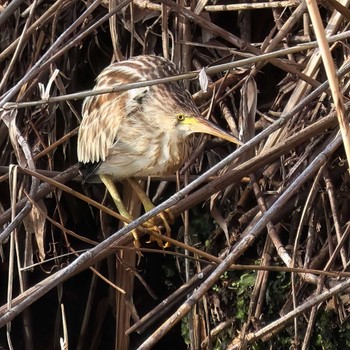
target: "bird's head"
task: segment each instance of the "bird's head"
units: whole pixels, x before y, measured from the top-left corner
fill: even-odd
[[[218,137],[237,144],[242,144],[236,137],[222,129],[213,123],[201,117],[199,111],[191,97],[180,82],[171,82],[173,83],[164,84],[152,87],[144,96],[142,106],[143,115],[147,116],[149,124],[153,124],[154,128],[169,134],[171,134],[175,137],[185,138],[190,135],[196,133],[203,133]]]
[[[178,113],[180,114],[175,114],[174,118],[176,127],[177,130],[182,133],[186,136],[190,135],[194,133],[203,133],[218,137],[223,139],[240,145],[241,141],[231,134],[225,131],[209,121],[198,115],[189,114],[183,113]]]

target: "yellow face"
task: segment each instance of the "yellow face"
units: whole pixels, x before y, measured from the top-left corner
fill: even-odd
[[[181,130],[187,135],[194,133],[204,133],[215,136],[240,145],[242,144],[240,140],[228,133],[209,121],[199,116],[187,115],[183,113],[175,114],[176,119],[176,123],[177,127]]]

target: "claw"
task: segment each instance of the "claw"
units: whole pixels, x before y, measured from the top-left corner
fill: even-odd
[[[136,248],[140,248],[141,247],[138,234],[136,229],[134,229],[131,231],[134,238],[134,245]]]
[[[165,249],[169,248],[171,246],[170,243],[166,242],[164,244],[163,240],[157,237],[155,237],[151,234],[150,233],[149,240],[145,243],[151,244],[149,243],[156,242],[160,248]],[[155,232],[157,231],[152,231]]]
[[[154,232],[161,235],[165,234],[167,237],[171,237],[171,228],[169,222],[173,223],[173,217],[171,213],[171,212],[166,210],[166,211],[159,213],[156,217],[149,220],[145,223],[143,224],[146,229],[151,232]],[[150,235],[150,239],[146,242],[149,243],[156,241],[159,247],[164,248],[168,248],[170,247],[170,243],[166,242],[165,244],[161,239],[151,236],[153,235]],[[162,220],[162,224],[163,225],[159,226],[155,223],[160,221],[158,220],[160,219]],[[164,228],[165,232],[161,229]]]

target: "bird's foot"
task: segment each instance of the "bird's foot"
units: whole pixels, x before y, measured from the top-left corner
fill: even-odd
[[[139,239],[139,235],[136,229],[133,229],[131,232],[133,236],[134,240],[133,242],[135,247],[135,248],[139,249],[141,247]]]
[[[174,223],[174,218],[171,212],[167,209],[165,211],[160,213],[156,216],[145,223],[148,230],[154,232],[158,234],[164,235],[168,237],[171,237],[171,229],[170,225]],[[149,241],[146,243],[150,243],[156,241],[160,248],[167,248],[171,247],[169,242],[165,242],[161,239],[157,237],[154,236],[153,237],[151,233]],[[161,220],[163,224],[159,225],[159,223]]]
[[[138,229],[133,229],[131,232],[133,236],[134,240],[133,241],[134,246],[136,249],[136,253],[138,257],[137,265],[139,264],[143,255],[141,251],[141,245],[139,239],[139,234],[137,230]]]

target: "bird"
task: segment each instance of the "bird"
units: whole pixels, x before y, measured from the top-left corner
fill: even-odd
[[[174,174],[189,158],[193,150],[194,143],[193,134],[198,133],[206,133],[240,145],[239,139],[202,117],[189,92],[185,88],[182,80],[177,80],[164,83],[97,95],[90,96],[85,99],[82,106],[82,120],[78,131],[77,154],[83,181],[90,182],[102,181],[110,194],[120,214],[129,220],[133,219],[125,207],[115,185],[114,180],[120,181],[127,180],[140,199],[146,211],[152,209],[154,205],[144,192],[135,178],[162,175]],[[171,60],[155,55],[140,55],[109,65],[98,75],[94,89],[98,89],[175,76],[181,73],[178,68]],[[168,235],[170,228],[166,218],[161,215]]]

